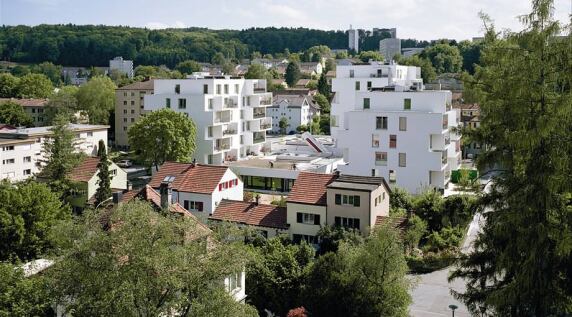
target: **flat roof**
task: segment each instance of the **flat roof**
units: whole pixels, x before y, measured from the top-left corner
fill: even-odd
[[[52,126],[48,126],[44,127],[20,128],[9,130],[0,130],[0,138],[19,139],[26,138],[30,136],[48,135],[52,133],[51,130]],[[100,125],[78,124],[69,124],[68,127],[71,131],[76,132],[89,131],[106,130],[110,127],[107,125]]]

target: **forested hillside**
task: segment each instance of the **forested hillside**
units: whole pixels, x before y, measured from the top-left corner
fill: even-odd
[[[0,59],[18,62],[38,63],[48,61],[62,65],[85,66],[106,66],[111,58],[118,56],[134,60],[136,64],[149,65],[166,65],[172,68],[178,63],[189,59],[209,63],[216,52],[222,52],[227,59],[249,58],[251,52],[258,51],[264,54],[282,53],[287,48],[293,52],[303,50],[316,45],[326,45],[332,48],[344,48],[347,44],[347,37],[343,31],[326,31],[301,28],[294,29],[286,28],[253,28],[241,31],[229,30],[218,31],[198,28],[161,30],[152,30],[140,28],[106,26],[42,25],[34,27],[20,26],[0,26]]]

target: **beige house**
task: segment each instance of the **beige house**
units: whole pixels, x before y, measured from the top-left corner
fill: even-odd
[[[45,107],[49,101],[46,99],[26,99],[4,98],[0,98],[0,104],[9,102],[13,102],[21,106],[25,111],[28,114],[32,117],[35,127],[41,127],[46,125],[47,121],[45,115]]]
[[[118,88],[115,93],[116,94],[115,115],[115,146],[119,148],[126,149],[129,147],[127,134],[129,127],[139,119],[145,113],[144,106],[144,95],[149,94],[153,94],[153,89],[154,87],[153,80],[146,80],[148,81],[138,82]]]
[[[298,177],[287,201],[287,221],[292,239],[296,242],[303,240],[313,244],[318,244],[317,234],[321,227],[326,225],[350,228],[358,230],[365,236],[369,235],[370,231],[376,224],[378,217],[387,217],[389,213],[389,196],[390,190],[388,185],[382,177],[370,177],[330,174],[321,174],[301,172]]]
[[[99,179],[97,175],[98,171],[97,166],[99,162],[99,157],[87,157],[76,167],[69,173],[67,177],[73,184],[73,195],[69,201],[74,210],[79,211],[83,210],[92,200],[99,186]],[[112,192],[123,191],[127,189],[127,174],[124,170],[120,168],[114,163],[110,162],[109,170],[112,177],[111,184]]]

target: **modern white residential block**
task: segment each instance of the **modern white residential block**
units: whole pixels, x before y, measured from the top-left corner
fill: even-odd
[[[133,78],[134,76],[133,60],[125,60],[121,57],[115,57],[114,59],[109,61],[109,70],[110,72],[114,70],[118,71],[120,73],[124,74],[129,78]]]
[[[220,164],[224,162],[233,161],[252,155],[257,155],[265,151],[266,141],[266,131],[272,129],[272,119],[266,115],[266,107],[272,106],[272,94],[266,91],[266,80],[246,79],[239,77],[193,75],[186,79],[176,79],[154,80],[154,94],[144,96],[144,109],[152,111],[167,108],[185,114],[195,122],[197,129],[196,149],[193,155],[197,162],[208,164]]]
[[[451,129],[459,125],[459,112],[451,107],[451,91],[424,91],[419,68],[394,65],[385,65],[373,63],[368,65],[341,66],[337,68],[338,76],[333,81],[333,90],[336,94],[332,107],[333,122],[332,134],[336,140],[337,147],[343,151],[346,165],[337,167],[344,174],[367,176],[382,176],[393,186],[404,188],[413,193],[420,193],[428,188],[444,189],[449,181],[451,171],[457,169],[461,161],[460,136]]]

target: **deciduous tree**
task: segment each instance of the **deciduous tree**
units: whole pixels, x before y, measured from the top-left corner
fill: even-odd
[[[53,87],[52,83],[45,75],[41,74],[29,74],[20,78],[17,88],[17,96],[20,98],[46,98],[50,96],[53,92]]]
[[[7,73],[0,73],[0,98],[12,98],[17,96],[17,88],[19,84],[19,78],[12,75],[13,74]]]
[[[0,123],[9,124],[8,125],[29,127],[33,126],[34,122],[32,117],[18,104],[14,102],[8,101],[10,102],[0,103]]]
[[[95,124],[109,124],[109,118],[110,112],[115,108],[115,85],[109,77],[101,76],[97,76],[92,78],[85,84],[80,87],[76,95],[80,109],[84,110],[89,116],[90,123]]]
[[[177,113],[169,109],[163,109],[161,110],[152,112],[131,126],[128,132],[130,146],[145,163],[150,166],[155,166],[156,169],[166,161],[179,161],[181,162],[190,161],[196,146],[196,127],[193,121],[181,113]]]

